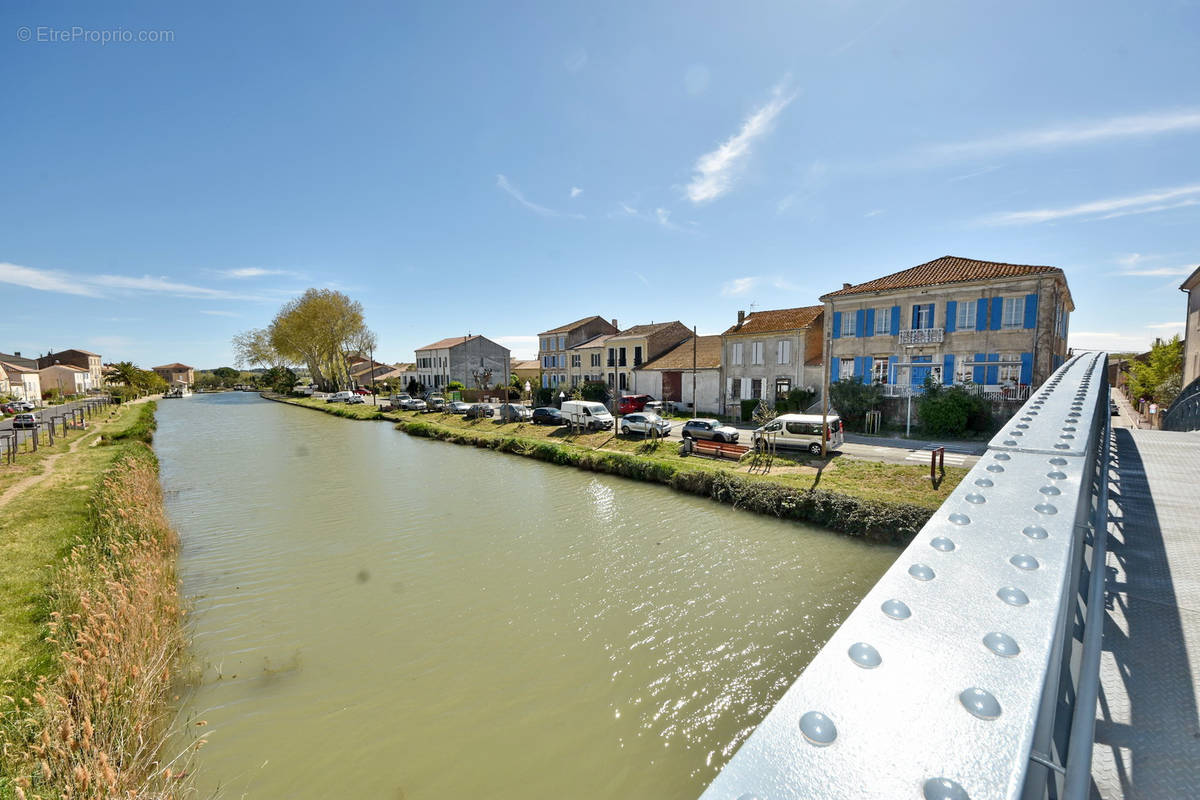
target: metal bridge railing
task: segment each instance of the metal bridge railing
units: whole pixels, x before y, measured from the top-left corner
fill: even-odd
[[[783,798],[862,798],[964,800],[1087,797],[1103,613],[1109,423],[1105,354],[1086,354],[1071,359],[1054,373],[989,444],[989,450],[822,649],[702,795],[703,800],[779,800]]]

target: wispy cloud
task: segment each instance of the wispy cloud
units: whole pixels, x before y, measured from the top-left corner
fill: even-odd
[[[233,317],[239,317],[240,315],[235,312],[218,310],[200,310],[199,313],[212,316]]]
[[[722,285],[720,292],[724,296],[732,297],[743,296],[756,289],[763,288],[786,292],[801,292],[804,288],[790,281],[781,275],[772,276],[745,276],[728,281]]]
[[[1161,267],[1159,268],[1132,268],[1121,271],[1117,274],[1125,276],[1148,277],[1158,277],[1181,276],[1189,275],[1196,267]]]
[[[999,165],[993,165],[976,170],[963,174],[949,178],[946,182],[951,183],[959,182],[972,179],[995,171],[1001,168]]]
[[[62,272],[51,270],[40,270],[0,261],[0,282],[36,290],[83,296],[98,296],[101,292],[83,282],[77,277]]]
[[[243,268],[224,270],[220,271],[220,274],[226,277],[240,279],[278,275],[296,275],[293,271],[278,269],[270,269],[254,267]]]
[[[1200,109],[1184,109],[1152,113],[1117,116],[1106,119],[1080,122],[1060,126],[1010,132],[995,136],[961,142],[939,144],[923,148],[914,154],[917,162],[945,162],[1010,153],[1043,150],[1123,139],[1142,138],[1173,133],[1200,131]]]
[[[542,216],[549,217],[565,217],[577,219],[583,219],[583,214],[563,212],[540,205],[527,199],[522,192],[507,179],[505,175],[497,174],[497,187],[515,199],[524,207]]]
[[[739,131],[712,151],[700,156],[695,165],[692,179],[686,188],[687,198],[695,204],[702,204],[716,199],[731,189],[739,169],[751,153],[754,143],[770,131],[773,123],[779,115],[795,98],[795,94],[786,92],[786,80],[773,88],[771,99],[764,105],[754,110],[743,122]]]
[[[575,198],[582,194],[584,190],[582,188],[573,186],[570,190],[569,194],[571,199]]]
[[[636,207],[627,202],[619,202],[617,209],[609,214],[609,218],[626,219],[632,218],[655,223],[661,227],[674,231],[690,230],[671,221],[672,212],[665,208],[657,207],[651,212],[642,212]],[[687,225],[694,226],[696,223],[689,221]]]
[[[40,269],[7,263],[0,263],[0,282],[37,290],[80,296],[102,297],[114,294],[137,293],[159,294],[177,297],[228,300],[258,300],[262,297],[237,293],[179,282],[160,276],[87,275]]]
[[[987,225],[1004,225],[1033,224],[1073,218],[1107,219],[1130,214],[1149,213],[1187,206],[1200,204],[1200,184],[1156,190],[1141,194],[1100,200],[1066,207],[1004,212],[984,217],[978,221]]]
[[[1182,329],[1184,325],[1183,321],[1176,321],[1174,322],[1160,323],[1147,325],[1146,327],[1152,329],[1157,329],[1161,330],[1166,329],[1173,329],[1177,328]]]
[[[746,294],[758,285],[760,279],[755,276],[745,276],[747,277],[736,278],[723,284],[721,288],[721,294],[724,296],[740,296]]]
[[[871,218],[885,213],[883,209],[874,209],[869,211],[864,214],[864,218]]]
[[[631,271],[631,274],[641,281],[645,286],[650,286],[650,282],[645,275],[640,272],[636,271]]]

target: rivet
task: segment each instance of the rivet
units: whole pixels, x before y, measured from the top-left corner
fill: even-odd
[[[1006,657],[1013,657],[1019,654],[1020,650],[1015,640],[1010,636],[1006,634],[998,632],[990,632],[983,637],[983,643],[995,654]]]
[[[799,725],[803,736],[813,745],[822,747],[833,743],[837,735],[836,726],[827,716],[817,711],[808,711],[801,717]]]
[[[1001,707],[995,697],[989,692],[977,687],[970,687],[959,694],[960,701],[969,713],[978,718],[986,720],[993,720],[1001,716]]]
[[[923,564],[917,563],[909,566],[908,573],[914,578],[921,581],[927,581],[931,580],[935,577],[935,573],[931,568]]]
[[[1028,429],[1029,425],[1023,422],[1018,424],[1017,423],[1016,428],[1023,430]]]
[[[944,777],[936,777],[926,780],[923,786],[923,795],[925,800],[969,800],[969,796],[963,787],[956,782]]]
[[[1031,421],[1031,417],[1029,416],[1024,416],[1019,419],[1023,422],[1027,422]]]
[[[1058,457],[1054,457],[1050,459],[1048,463],[1057,466],[1063,466],[1068,463],[1065,458]]]
[[[1047,473],[1046,477],[1055,480],[1063,480],[1067,478],[1067,476],[1063,471],[1053,470]]]
[[[1076,427],[1072,426],[1065,426],[1061,429],[1065,432],[1069,432],[1072,433],[1076,431],[1077,429]]]
[[[982,504],[986,502],[986,498],[982,494],[976,493],[972,493],[965,496],[965,500],[973,504]]]
[[[761,800],[758,795],[748,794],[743,794],[736,799],[739,800]]]
[[[1018,554],[1010,558],[1010,563],[1017,568],[1028,571],[1034,570],[1039,567],[1039,562],[1032,556],[1022,554]]]
[[[1075,438],[1074,434],[1065,433],[1060,436],[1061,439],[1066,440],[1072,440]]]
[[[1030,417],[1038,415],[1038,411],[1034,410],[1032,410],[1027,413]]]
[[[1002,443],[1006,446],[1016,446],[1017,444],[1016,440],[1012,439],[1008,439]]]
[[[1061,490],[1054,486],[1049,485],[1040,487],[1039,492],[1045,495],[1052,496],[1056,496],[1061,494]]]
[[[946,537],[937,537],[931,540],[930,545],[935,549],[944,552],[949,552],[955,550],[955,545],[952,540]]]
[[[1007,604],[1015,606],[1023,606],[1029,603],[1029,597],[1021,590],[1015,587],[1003,587],[997,592],[997,596]]]
[[[949,515],[949,521],[957,525],[965,525],[970,524],[970,519],[967,515],[959,513],[953,513]]]
[[[1065,443],[1060,442],[1055,444],[1053,448],[1063,450],[1070,449],[1070,445]]]
[[[896,599],[890,599],[881,604],[881,610],[892,619],[901,620],[911,617],[911,609],[903,602]]]
[[[855,664],[865,669],[869,669],[877,667],[881,664],[882,659],[877,649],[868,643],[863,642],[859,642],[854,644],[849,648],[848,655]]]
[[[1005,471],[1003,466],[996,464],[988,464],[985,469],[990,472],[996,473],[1000,473]]]
[[[1057,509],[1054,505],[1046,503],[1035,505],[1034,510],[1045,515],[1052,515],[1057,514]]]
[[[1032,539],[1039,540],[1045,539],[1048,535],[1045,529],[1040,526],[1032,525],[1025,527],[1022,531],[1023,534]]]
[[[1004,453],[997,453],[993,456],[995,460],[1006,461],[1011,459],[1011,455]]]
[[[985,478],[981,478],[974,481],[975,485],[986,488],[994,486],[994,482],[990,479]]]

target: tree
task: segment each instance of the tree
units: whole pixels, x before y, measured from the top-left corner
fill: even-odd
[[[458,381],[450,381],[446,387],[446,391],[461,391],[465,389],[465,385]]]
[[[276,391],[281,394],[291,393],[298,381],[296,374],[290,369],[286,367],[279,366],[268,369],[262,376],[262,382]]]
[[[1144,360],[1135,360],[1131,362],[1128,383],[1129,390],[1134,398],[1155,402],[1165,407],[1170,405],[1182,389],[1183,351],[1183,342],[1178,334],[1166,342],[1156,341]]]
[[[247,365],[264,369],[272,367],[285,365],[285,360],[272,344],[270,331],[266,329],[252,329],[235,335],[232,341],[235,354],[235,362],[239,367]]]
[[[325,389],[337,390],[351,383],[349,359],[353,355],[374,350],[375,335],[365,326],[361,304],[336,291],[328,289],[309,289],[303,295],[288,302],[280,310],[266,331],[265,342],[261,331],[249,331],[234,338],[234,345],[241,363],[269,364],[273,366],[306,365],[313,382]]]
[[[231,367],[221,367],[216,369],[212,370],[211,374],[217,380],[221,386],[228,387],[232,386],[239,382],[241,375],[240,371]]]
[[[609,399],[608,386],[602,381],[587,381],[582,386],[582,395],[585,400],[596,402],[608,403]]]
[[[113,375],[112,380],[130,387],[135,387],[140,370],[132,362],[124,361],[112,365]]]
[[[980,395],[972,393],[959,384],[947,388],[927,375],[924,386],[924,392],[917,402],[917,411],[924,431],[929,434],[959,436],[968,430],[985,431],[991,427],[991,411],[989,405]]]
[[[844,421],[857,427],[863,424],[867,411],[875,409],[881,403],[883,395],[883,387],[877,384],[864,384],[859,376],[835,382],[830,385],[830,402]]]

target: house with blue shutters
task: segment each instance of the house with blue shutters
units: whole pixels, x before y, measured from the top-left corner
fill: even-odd
[[[825,357],[830,366],[830,381],[855,378],[884,385],[886,395],[899,396],[920,391],[928,375],[942,384],[967,384],[996,399],[1023,400],[1066,359],[1069,314],[1075,309],[1064,273],[1057,267],[1009,264],[948,256],[857,285],[848,284],[821,297],[825,310]]]

